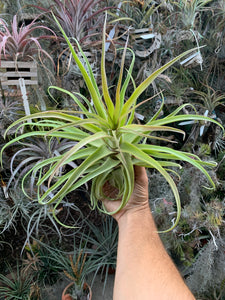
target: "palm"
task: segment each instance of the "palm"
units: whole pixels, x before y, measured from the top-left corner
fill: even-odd
[[[106,197],[107,198],[103,200],[103,205],[104,205],[108,212],[113,214],[113,216],[117,221],[125,212],[132,210],[141,209],[144,207],[148,206],[148,179],[147,174],[144,167],[136,166],[134,167],[135,175],[135,180],[134,189],[132,194],[126,206],[120,211],[115,214],[112,212],[117,211],[122,201],[118,200],[110,200],[110,198],[115,198],[118,192],[118,190],[107,182],[104,186],[104,193]]]

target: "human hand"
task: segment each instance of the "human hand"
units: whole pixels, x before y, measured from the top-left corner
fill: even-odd
[[[134,190],[128,202],[125,207],[118,212],[112,215],[117,221],[118,222],[120,218],[124,215],[128,213],[132,213],[140,210],[147,209],[149,210],[148,193],[148,179],[146,171],[144,167],[138,166],[134,166],[135,178]],[[119,200],[114,201],[106,199],[103,200],[103,204],[109,213],[117,210],[120,205],[121,201]],[[103,188],[104,194],[108,197],[109,197],[113,198],[117,192],[117,189],[111,185],[107,182],[104,186]]]

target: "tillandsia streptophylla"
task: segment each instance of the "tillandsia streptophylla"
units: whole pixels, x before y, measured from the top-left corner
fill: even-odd
[[[38,178],[36,183],[39,191],[42,184],[48,182],[48,190],[44,192],[38,192],[38,201],[42,204],[55,203],[55,210],[66,195],[91,180],[92,184],[90,197],[92,207],[109,214],[100,200],[105,198],[103,190],[104,183],[108,181],[118,189],[118,193],[112,200],[121,199],[121,204],[115,213],[123,208],[127,203],[133,191],[134,185],[134,165],[139,165],[149,168],[154,168],[164,176],[173,191],[177,207],[177,215],[176,220],[172,227],[166,231],[173,229],[178,223],[181,212],[181,207],[179,195],[176,185],[169,172],[175,172],[169,168],[181,167],[178,161],[186,161],[202,171],[214,188],[215,184],[204,167],[213,167],[216,163],[203,161],[194,154],[175,150],[165,146],[153,145],[154,140],[159,139],[151,133],[156,132],[168,131],[185,134],[182,130],[167,125],[171,123],[189,120],[205,120],[213,122],[220,126],[218,122],[207,117],[195,114],[186,115],[178,114],[186,104],[181,106],[164,118],[156,119],[162,109],[163,103],[157,113],[144,125],[134,124],[136,104],[138,98],[154,80],[160,74],[181,58],[194,50],[189,50],[175,58],[157,70],[136,87],[131,75],[134,64],[134,53],[125,45],[121,62],[121,66],[114,101],[110,95],[106,77],[105,60],[105,42],[106,20],[104,25],[103,34],[101,66],[101,93],[96,81],[89,63],[78,42],[75,43],[85,62],[87,69],[83,65],[72,45],[54,15],[53,16],[66,40],[75,61],[81,72],[94,105],[83,95],[64,90],[58,87],[50,87],[49,91],[54,88],[71,96],[80,109],[76,111],[49,111],[37,113],[22,118],[11,125],[8,130],[13,126],[20,124],[26,128],[27,132],[15,138],[4,146],[1,152],[8,146],[30,136],[44,136],[66,138],[77,143],[72,148],[61,155],[44,160],[33,167],[24,177],[22,183],[24,191],[25,182],[32,172],[37,173],[47,166],[47,172]],[[83,160],[81,164],[75,168],[69,170],[63,174],[58,175],[60,168],[77,159]],[[131,51],[133,58],[126,75],[123,75],[126,51]],[[125,95],[130,81],[132,81],[134,89],[126,102]],[[36,119],[35,127],[37,131],[29,130],[29,126],[35,126],[27,120]],[[146,142],[151,139],[151,144]]]

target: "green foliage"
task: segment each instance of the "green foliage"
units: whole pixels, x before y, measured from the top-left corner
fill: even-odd
[[[108,213],[105,208],[100,206],[99,201],[105,198],[103,190],[104,182],[109,181],[119,190],[114,199],[122,198],[121,204],[117,211],[123,208],[129,199],[134,187],[134,172],[133,165],[139,165],[155,169],[164,176],[173,191],[177,206],[177,217],[172,229],[177,225],[180,215],[181,208],[179,194],[175,183],[169,173],[171,167],[181,167],[174,160],[188,162],[203,172],[214,188],[215,184],[203,166],[214,167],[214,163],[201,161],[196,155],[179,151],[163,146],[157,146],[148,143],[150,139],[153,144],[155,139],[168,141],[153,134],[167,131],[185,134],[182,130],[167,126],[168,124],[187,120],[205,120],[213,122],[222,127],[218,122],[207,117],[195,114],[187,115],[178,114],[186,105],[181,106],[166,117],[157,120],[159,114],[163,107],[163,103],[157,113],[145,124],[133,124],[134,120],[137,99],[153,81],[156,77],[172,65],[178,60],[192,51],[191,49],[180,55],[158,69],[142,82],[139,86],[135,87],[133,92],[125,102],[125,95],[129,83],[134,62],[134,57],[123,82],[123,70],[126,51],[126,46],[122,58],[120,72],[115,94],[115,102],[111,99],[107,82],[105,66],[105,22],[103,38],[101,66],[102,92],[103,98],[100,92],[89,63],[78,42],[77,46],[89,68],[87,72],[66,35],[58,22],[59,27],[68,43],[71,53],[83,76],[93,102],[93,107],[87,98],[82,95],[75,94],[56,87],[55,88],[71,96],[79,107],[80,111],[50,111],[38,113],[21,119],[13,123],[8,129],[25,121],[27,123],[20,125],[29,128],[31,124],[28,120],[36,119],[37,131],[27,132],[15,138],[4,146],[1,152],[8,146],[23,139],[34,136],[65,138],[75,141],[76,145],[63,154],[56,157],[49,158],[36,164],[23,178],[24,183],[28,175],[40,173],[37,184],[38,188],[38,199],[41,204],[49,204],[56,202],[54,210],[56,210],[59,204],[65,196],[90,180],[92,180],[91,200],[92,207]],[[78,167],[63,174],[59,174],[60,169],[78,158],[84,160]],[[48,189],[43,194],[41,188],[48,181]],[[40,170],[47,166],[48,170],[42,177]],[[78,98],[84,101],[85,105]]]
[[[103,293],[104,293],[106,286],[109,272],[114,270],[115,272],[117,256],[118,236],[118,228],[115,223],[112,217],[106,216],[102,216],[102,222],[100,228],[96,226],[87,220],[86,223],[89,230],[89,234],[84,234],[83,237],[91,247],[88,251],[90,254],[91,268],[94,273],[92,280],[92,284],[94,283],[96,276],[100,271],[101,274],[101,278],[104,283],[103,288]]]
[[[74,238],[73,251],[68,252],[58,248],[54,245],[50,246],[44,243],[40,243],[40,247],[38,251],[36,251],[38,258],[39,263],[38,274],[39,279],[44,276],[45,281],[54,282],[59,276],[65,278],[70,279],[70,281],[74,282],[73,289],[77,296],[83,295],[83,287],[88,275],[93,271],[92,267],[93,261],[91,260],[87,246],[87,242],[82,236],[78,242],[78,238]],[[42,262],[46,262],[42,268]],[[49,275],[45,274],[45,268],[48,274]],[[49,262],[49,272],[47,270]]]
[[[180,16],[181,20],[183,23],[185,28],[188,29],[194,28],[196,24],[196,20],[199,14],[199,13],[208,8],[206,8],[209,3],[213,1],[211,0],[194,0],[190,1],[182,0],[180,1],[175,3],[179,9],[180,11]]]
[[[151,0],[146,0],[148,1],[121,1],[121,9],[119,12],[120,16],[119,21],[125,21],[130,24],[131,22],[135,28],[148,28],[155,24],[158,18],[157,15],[158,10],[160,6],[160,5],[155,4],[157,3]],[[153,22],[153,18],[154,20],[155,22]]]
[[[209,85],[205,85],[203,84],[204,87],[206,87],[206,92],[204,91],[196,91],[194,90],[193,92],[200,101],[200,105],[205,109],[208,110],[210,117],[214,112],[215,114],[215,108],[219,106],[220,105],[224,106],[223,102],[225,101],[225,94],[221,94],[221,92],[220,91],[216,91],[211,87]]]
[[[45,253],[40,253],[40,256],[39,261],[40,267],[38,273],[38,281],[43,285],[49,284],[52,285],[57,282],[57,281],[60,277],[59,271],[57,267],[57,263],[50,258],[49,255],[45,255]]]
[[[96,221],[96,213],[90,213],[88,203],[75,191],[92,180],[92,206],[104,210],[99,200],[104,197],[101,187],[108,179],[120,189],[118,197],[125,192],[124,206],[132,189],[132,168],[134,163],[150,167],[151,206],[157,226],[161,230],[170,227],[176,216],[176,208],[173,204],[173,194],[161,174],[155,168],[170,176],[174,181],[182,202],[180,223],[168,234],[161,235],[166,248],[178,262],[197,299],[224,299],[224,261],[224,216],[225,166],[224,159],[225,140],[224,133],[216,122],[209,124],[207,117],[199,120],[196,113],[202,114],[208,109],[208,116],[215,118],[224,125],[224,112],[225,4],[225,0],[159,1],[110,1],[98,1],[54,0],[53,10],[74,48],[70,47],[70,53],[62,51],[59,46],[65,48],[65,43],[55,44],[52,38],[51,49],[45,50],[55,62],[60,59],[59,69],[56,86],[49,89],[51,97],[58,97],[57,111],[53,106],[47,109],[54,110],[40,114],[30,89],[27,89],[29,99],[35,106],[30,107],[33,115],[32,124],[25,118],[5,132],[6,128],[24,114],[19,98],[12,96],[17,91],[0,90],[4,97],[0,97],[0,130],[9,142],[3,157],[2,188],[6,194],[0,192],[0,228],[1,234],[0,249],[3,259],[6,252],[13,256],[21,252],[29,253],[24,262],[27,271],[34,273],[37,284],[53,284],[60,275],[65,277],[64,270],[71,276],[81,275],[82,281],[91,271],[93,276],[100,272],[106,286],[108,269],[115,266],[118,231],[111,219],[104,215],[101,223]],[[5,34],[5,41],[14,43],[16,31],[22,29],[27,49],[15,55],[20,59],[41,51],[38,34],[47,27],[40,28],[26,35],[27,29],[42,25],[54,29],[56,24],[48,13],[42,15],[39,23],[33,22],[20,12],[34,13],[32,3],[43,12],[49,12],[48,8],[41,9],[41,5],[49,7],[51,1],[18,1],[18,7],[8,0],[9,14],[3,16],[0,35]],[[83,214],[92,214],[87,226],[90,230],[81,246],[76,243],[70,253],[63,252],[70,242],[70,236],[63,237],[72,229],[60,228],[53,216],[68,225],[78,226],[83,216],[75,205],[82,202]],[[175,65],[156,80],[152,73],[157,69],[156,76],[170,65],[162,66],[180,53],[198,44],[206,46],[201,49],[202,72],[194,52],[187,54],[188,64]],[[104,19],[101,9],[110,6],[108,22],[106,27],[107,37],[110,41],[110,48],[103,54],[101,76],[99,64],[99,40],[101,24]],[[215,184],[216,192],[201,188],[207,184],[204,174],[188,162],[205,168]],[[48,247],[37,250],[31,242],[33,237],[49,241]],[[165,99],[141,102],[152,95],[152,91],[158,93],[162,88]],[[176,130],[176,122],[189,121],[189,126],[182,127],[187,137],[184,143],[181,131]],[[208,170],[208,166],[196,157],[210,162],[214,157],[218,163],[217,171]],[[10,18],[20,6],[21,10],[14,20],[14,36],[11,29]],[[79,253],[83,255],[78,262],[80,268],[86,254],[83,270],[74,272]],[[134,115],[134,111],[145,115],[145,120],[139,122]],[[6,46],[6,58],[13,55],[15,49]],[[51,239],[59,238],[62,244],[52,245]],[[46,73],[40,73],[41,82],[46,81]],[[200,127],[205,127],[203,136],[198,135]],[[111,41],[109,35],[111,27],[115,31]],[[44,94],[43,86],[39,85],[37,92]],[[121,45],[128,47],[122,56]],[[190,115],[178,121],[182,113]],[[82,49],[88,50],[87,58],[82,53]],[[171,144],[173,135],[178,143]],[[173,149],[180,149],[190,153],[178,152]],[[154,101],[157,101],[159,112],[155,108]],[[145,85],[139,83],[149,77]],[[95,134],[99,139],[90,141]],[[182,167],[175,175],[179,163]],[[176,193],[177,204],[179,208],[178,192]],[[41,111],[45,110],[47,105],[43,104]],[[80,232],[88,229],[83,225]],[[186,107],[188,101],[194,106]],[[105,73],[110,83],[108,88]],[[73,103],[67,105],[69,97]],[[23,193],[19,187],[22,181]],[[75,63],[70,61],[73,54]],[[71,91],[80,91],[80,95]],[[168,127],[168,132],[161,131]],[[2,60],[5,54],[1,51]],[[68,77],[64,74],[69,70]],[[129,39],[125,46],[127,35]],[[12,140],[15,133],[17,138]],[[22,17],[26,23],[22,24]]]
[[[11,275],[11,279],[6,276],[2,274],[0,274],[0,291],[1,297],[4,297],[4,299],[9,300],[21,299],[22,300],[29,300],[34,298],[31,298],[31,291],[32,281],[33,279],[31,275],[27,276],[19,266],[17,263],[17,268],[15,273],[9,265],[9,270]]]
[[[22,104],[23,103],[18,103],[18,102],[8,97],[4,97],[4,94],[0,98],[0,131],[2,136],[3,136],[6,129],[10,124],[16,120],[24,115]],[[0,92],[4,93],[5,92],[3,90]]]

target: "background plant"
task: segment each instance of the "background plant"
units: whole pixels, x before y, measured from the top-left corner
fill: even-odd
[[[193,28],[197,25],[195,24],[199,15],[202,11],[207,9],[207,5],[213,0],[199,0],[187,1],[183,0],[179,2],[175,2],[177,6],[180,10],[181,20],[186,28],[188,29]]]
[[[89,43],[92,36],[99,35],[98,31],[98,27],[101,27],[103,19],[102,16],[102,12],[108,9],[108,7],[104,7],[105,1],[99,0],[89,0],[84,2],[77,0],[67,0],[63,2],[59,0],[53,0],[52,2],[53,4],[47,9],[43,7],[39,6],[33,6],[45,12],[49,12],[53,11],[66,34],[69,38],[78,40],[80,44],[85,43]],[[52,25],[52,18],[50,13],[49,19]]]
[[[211,87],[208,85],[203,84],[204,87],[205,85],[206,91],[195,91],[194,89],[193,93],[198,97],[196,98],[200,100],[200,104],[204,109],[208,110],[209,115],[215,114],[215,109],[220,105],[224,106],[223,102],[225,101],[225,95],[220,92],[221,91],[216,91]]]
[[[37,18],[33,20],[30,24],[26,25],[22,24],[21,27],[18,26],[17,17],[18,16],[14,15],[13,20],[11,24],[11,28],[10,30],[6,22],[2,18],[0,21],[3,27],[0,31],[0,63],[3,56],[5,60],[32,60],[33,55],[39,53],[43,54],[47,57],[53,62],[52,58],[47,51],[43,49],[39,41],[39,40],[43,40],[56,39],[56,35],[51,29],[46,26],[37,24]],[[47,36],[45,35],[34,37],[34,33],[37,29],[41,29],[49,31],[54,35]]]
[[[32,295],[32,280],[33,280],[32,276],[27,276],[19,266],[17,263],[17,268],[15,274],[11,267],[9,268],[12,279],[10,279],[4,275],[0,273],[0,283],[1,281],[0,291],[2,299],[12,300],[17,298],[22,300],[35,299]]]
[[[73,242],[70,246],[70,251],[67,249],[57,249],[54,244],[48,245],[40,242],[40,248],[36,252],[39,258],[39,266],[38,275],[41,280],[41,274],[45,276],[45,280],[53,280],[58,274],[61,278],[68,279],[74,283],[74,285],[72,289],[74,297],[81,297],[85,291],[84,289],[88,275],[93,272],[92,266],[93,262],[90,257],[89,252],[87,245],[88,241],[86,241],[81,235],[80,238],[73,237]],[[45,268],[48,268],[49,263],[51,273],[48,278],[45,275]],[[40,262],[48,262],[43,265],[44,264]]]
[[[60,231],[59,224],[54,220],[52,212],[54,207],[40,206],[38,202],[34,200],[32,201],[24,195],[24,193],[18,188],[15,190],[8,190],[8,197],[0,199],[1,203],[0,218],[0,226],[1,234],[10,230],[15,232],[23,230],[23,236],[20,237],[20,241],[21,251],[22,252],[26,244],[30,244],[30,240],[34,237],[39,237],[41,234],[47,241],[51,234],[57,233],[59,241],[61,239],[62,235]],[[64,215],[63,220],[65,221],[68,217],[68,212],[65,211],[69,208],[65,205],[64,211]],[[73,206],[69,206],[70,210],[70,214],[76,210]],[[70,221],[73,225],[77,222],[72,217]]]
[[[29,217],[30,207],[30,203],[26,201],[24,194],[19,192],[19,189],[16,196],[13,192],[9,191],[3,195],[2,196],[0,202],[1,200],[0,219],[0,225],[1,233],[2,233],[7,230],[12,228],[16,231],[18,221],[19,223],[21,214],[27,221]]]
[[[12,122],[24,115],[23,110],[22,103],[9,98],[2,95],[0,98],[0,127],[1,135],[3,136],[6,129]]]
[[[10,165],[11,176],[8,182],[8,188],[13,181],[16,188],[19,181],[23,178],[26,173],[28,175],[32,172],[29,172],[35,165],[43,161],[43,160],[62,155],[63,152],[75,145],[75,142],[64,139],[51,138],[43,139],[44,138],[34,139],[30,138],[25,142],[20,144],[20,149],[15,152],[11,160]],[[28,194],[32,195],[37,177],[42,176],[48,169],[42,169],[36,174],[32,173],[29,179],[30,185]],[[71,168],[75,168],[77,165],[73,162],[69,164]],[[43,185],[42,188],[44,190],[47,188]],[[60,172],[62,173],[63,171],[61,168]]]
[[[101,220],[102,220],[102,225],[100,228],[96,226],[89,221],[87,219],[86,223],[88,230],[88,234],[83,234],[83,238],[87,241],[87,243],[91,245],[88,250],[92,264],[91,268],[94,273],[91,284],[92,285],[94,284],[97,274],[100,273],[101,275],[101,279],[104,283],[102,292],[104,293],[106,287],[108,276],[111,272],[112,274],[114,270],[115,272],[117,255],[118,237],[118,229],[113,219],[108,216],[103,216]]]

